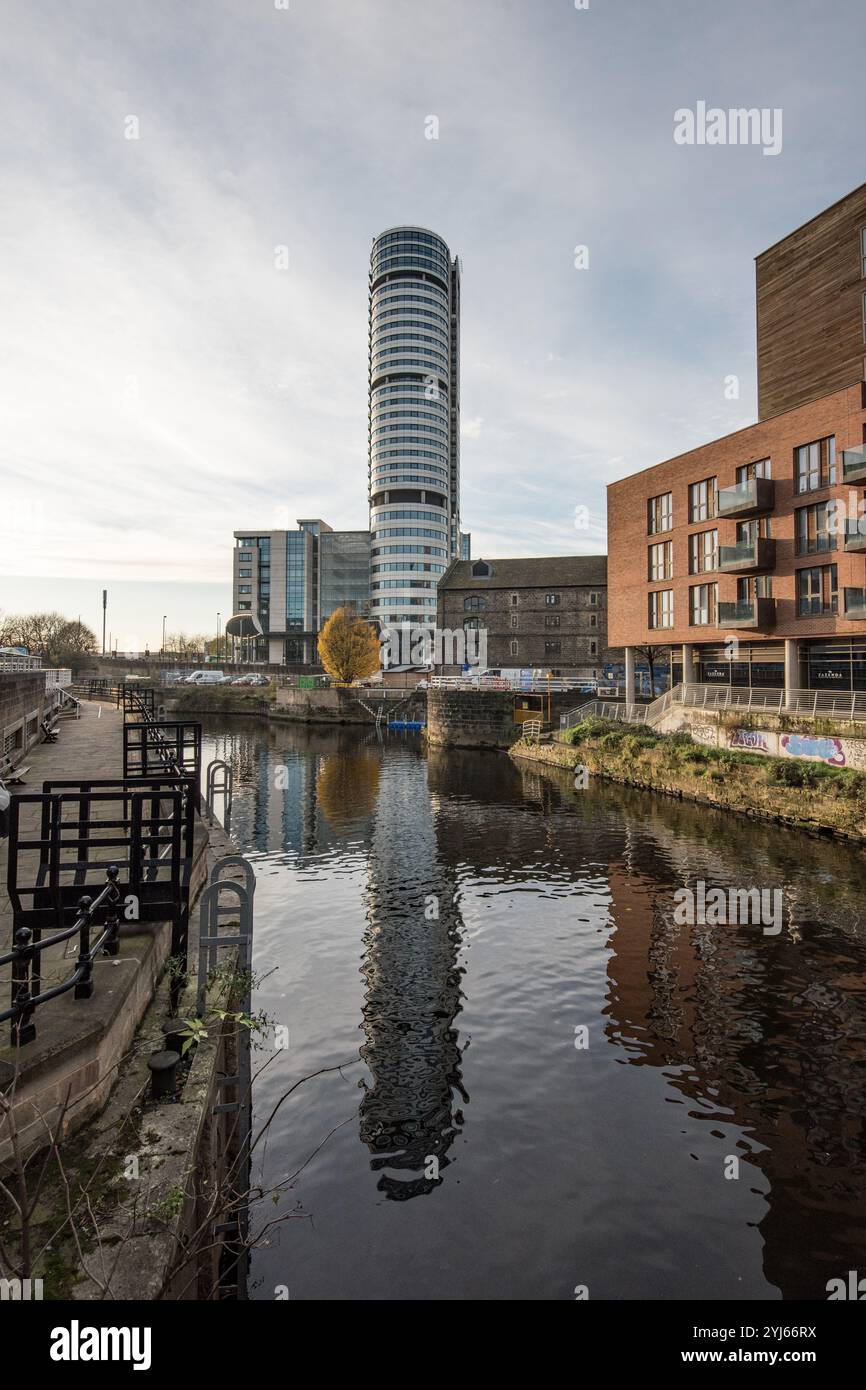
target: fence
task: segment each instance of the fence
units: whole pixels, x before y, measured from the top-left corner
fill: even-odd
[[[592,716],[613,721],[657,725],[673,704],[717,711],[735,709],[747,712],[765,712],[804,718],[832,718],[843,721],[866,722],[866,692],[830,692],[723,686],[687,683],[678,685],[651,703],[645,704],[618,702],[588,701],[560,716],[560,729],[567,729]]]

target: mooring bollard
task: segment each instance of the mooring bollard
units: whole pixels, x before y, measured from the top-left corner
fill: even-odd
[[[161,1029],[165,1039],[166,1048],[179,1056],[182,1055],[183,1045],[190,1032],[189,1025],[185,1019],[179,1018],[172,1018],[162,1023]]]
[[[176,1051],[164,1050],[152,1053],[148,1060],[148,1066],[152,1075],[152,1099],[157,1100],[163,1099],[174,1094],[176,1070],[179,1062],[179,1055]]]

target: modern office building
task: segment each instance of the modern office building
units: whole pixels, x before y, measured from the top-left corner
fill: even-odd
[[[370,614],[384,624],[435,622],[437,582],[460,551],[459,379],[460,267],[442,238],[427,230],[406,225],[383,232],[373,243],[369,283],[369,489],[371,545]]]
[[[603,664],[612,658],[607,646],[607,560],[603,555],[455,561],[440,583],[437,625],[445,631],[485,632],[487,669],[533,669],[589,682],[601,678]],[[460,668],[444,666],[440,674],[457,674]]]
[[[370,537],[367,531],[335,531],[320,519],[301,519],[296,532],[282,531],[258,532],[236,530],[233,560],[233,614],[250,614],[259,621],[263,633],[254,645],[255,659],[276,664],[310,664],[317,660],[316,641],[322,626],[338,607],[350,606],[361,616],[368,617],[370,604]]]
[[[673,679],[772,688],[854,691],[866,688],[866,344],[866,184],[757,258],[759,400],[762,419],[756,424],[615,483],[608,487],[609,641],[625,648],[626,691],[631,690],[636,648],[669,646]]]

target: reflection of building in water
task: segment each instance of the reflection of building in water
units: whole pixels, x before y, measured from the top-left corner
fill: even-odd
[[[344,847],[347,839],[362,843],[370,837],[380,757],[377,744],[359,746],[356,734],[339,730],[269,729],[266,743],[258,727],[253,735],[238,731],[206,737],[209,745],[205,761],[217,756],[231,763],[235,777],[231,827],[236,841],[254,852],[304,858]]]
[[[851,902],[838,902],[838,919],[829,924],[821,884],[832,858],[839,858],[838,885],[851,876],[850,851],[826,845],[815,851],[815,878],[802,877],[786,895],[785,924],[779,937],[764,936],[760,926],[675,925],[671,889],[658,872],[662,862],[674,867],[675,885],[693,885],[697,879],[727,887],[761,883],[780,887],[793,870],[792,854],[810,855],[808,843],[781,848],[777,831],[763,827],[719,827],[721,844],[697,844],[683,813],[672,808],[668,814],[627,822],[627,836],[638,843],[630,870],[625,859],[608,871],[616,930],[611,940],[608,1037],[628,1052],[632,1063],[670,1069],[669,1083],[695,1104],[695,1113],[715,1116],[719,1132],[741,1131],[732,1148],[745,1163],[740,1180],[748,1182],[749,1164],[764,1172],[767,1212],[758,1226],[764,1241],[764,1275],[787,1298],[824,1298],[827,1280],[844,1273],[852,1244],[851,1213],[866,1197],[862,1080],[866,1056],[862,996],[854,984],[866,963],[866,951]]]
[[[439,864],[425,761],[409,747],[402,756],[390,756],[382,770],[369,853],[368,914],[363,971],[366,985],[363,1025],[366,1040],[361,1051],[373,1077],[360,1109],[360,1136],[374,1155],[371,1166],[382,1173],[377,1186],[391,1199],[403,1200],[432,1191],[442,1179],[435,1176],[449,1164],[448,1152],[463,1118],[453,1099],[469,1101],[461,1082],[458,1034],[453,1025],[460,1008],[462,968],[458,964],[462,927],[455,895],[455,876]]]
[[[588,793],[573,792],[570,777],[552,769],[514,769],[504,758],[487,759],[430,753],[439,861],[478,874],[490,863],[490,827],[495,824],[498,881],[525,881],[528,870],[573,887],[603,878],[611,897],[606,1037],[630,1064],[665,1071],[669,1087],[683,1096],[695,1121],[711,1124],[721,1184],[724,1157],[732,1152],[742,1159],[740,1182],[762,1190],[767,1212],[760,1221],[765,1278],[787,1298],[826,1298],[826,1280],[844,1275],[866,1243],[866,1229],[852,1230],[852,1211],[866,1211],[863,1084],[866,1056],[862,979],[866,956],[861,902],[853,890],[852,851],[845,845],[780,835],[778,829],[596,783]],[[779,937],[764,936],[760,926],[678,926],[674,921],[674,889],[698,882],[727,887],[784,888],[784,926]]]

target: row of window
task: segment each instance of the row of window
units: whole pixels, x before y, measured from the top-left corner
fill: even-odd
[[[799,495],[837,484],[836,440],[833,435],[797,447],[794,451],[794,472],[795,490]],[[710,477],[691,484],[688,488],[688,520],[691,525],[713,519],[718,515],[718,478]],[[649,499],[647,506],[647,529],[650,536],[673,529],[673,493],[667,492]],[[766,458],[736,468],[736,486],[743,487],[756,478],[770,479],[772,475],[771,459]]]
[[[833,500],[795,509],[795,545],[798,556],[837,550],[837,537],[841,530],[838,504]],[[694,574],[714,571],[718,566],[718,530],[713,529],[689,535],[689,573]],[[673,541],[663,541],[649,546],[647,572],[649,581],[661,581],[673,578]],[[769,518],[738,523],[736,529],[736,545],[753,545],[757,540],[771,537],[771,522]]]
[[[478,595],[468,595],[463,602],[463,607],[465,612],[480,611],[485,611],[488,605],[486,597]],[[546,607],[558,607],[561,602],[561,593],[546,593],[544,599]],[[590,591],[589,598],[590,605],[597,606],[600,600],[600,594],[596,591]],[[511,596],[511,607],[517,607],[520,600],[520,594],[514,591]],[[560,622],[557,618],[556,625]]]
[[[544,657],[560,656],[562,651],[562,643],[556,639],[544,642]],[[511,639],[510,644],[510,655],[516,658],[519,654],[520,648],[518,639]],[[593,656],[598,656],[598,645],[595,639],[589,641],[588,655]],[[478,619],[467,619],[464,625],[464,630],[473,630],[478,627]]]
[[[834,565],[804,567],[796,572],[796,609],[798,617],[832,616],[838,613],[838,568]],[[689,586],[689,625],[694,626],[716,626],[718,622],[718,584],[714,582]],[[674,595],[672,590],[661,590],[648,594],[648,624],[651,629],[674,628]],[[761,598],[772,598],[772,580],[767,577],[737,580],[737,603],[749,603]]]

